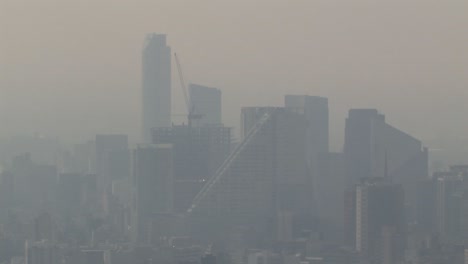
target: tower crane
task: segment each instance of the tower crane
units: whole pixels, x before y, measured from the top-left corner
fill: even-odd
[[[191,128],[192,126],[192,121],[194,120],[198,120],[202,118],[202,115],[198,114],[195,113],[195,107],[191,101],[190,99],[190,95],[186,85],[185,82],[182,69],[178,58],[177,53],[174,53],[174,56],[178,72],[180,82],[184,97],[186,106],[187,107],[187,111],[188,127]]]

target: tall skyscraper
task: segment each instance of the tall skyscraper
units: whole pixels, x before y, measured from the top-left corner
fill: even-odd
[[[144,142],[151,143],[151,129],[157,127],[168,127],[171,123],[171,49],[166,43],[166,35],[158,34],[148,34],[146,38],[142,54],[142,134]]]
[[[135,242],[144,243],[149,242],[152,225],[155,216],[160,213],[171,213],[173,209],[173,153],[171,144],[149,144],[147,145],[140,145],[133,151],[133,174],[134,194],[132,227],[133,233],[133,238]]]
[[[319,160],[320,154],[328,153],[329,149],[329,119],[328,98],[316,96],[300,95],[286,95],[284,99],[285,107],[291,111],[304,115],[307,125],[305,137],[303,139],[306,150],[306,158],[312,184],[312,189],[310,198],[313,205],[315,214],[320,214],[320,204],[326,204],[327,201],[319,201],[324,196],[320,196],[320,192],[324,190],[325,186],[320,186],[327,181],[319,178],[320,176]]]
[[[222,107],[221,90],[196,84],[189,84],[190,93],[190,97],[191,107],[193,107],[194,113],[202,116],[195,124],[200,126],[207,125],[222,125]]]

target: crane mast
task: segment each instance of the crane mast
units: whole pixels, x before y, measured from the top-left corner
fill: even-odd
[[[184,97],[187,110],[187,114],[188,124],[189,127],[192,127],[192,121],[197,119],[201,119],[203,115],[197,114],[195,112],[195,108],[191,101],[190,100],[190,94],[185,83],[185,82],[181,65],[176,52],[175,54],[174,52],[174,56],[178,72],[180,82]]]

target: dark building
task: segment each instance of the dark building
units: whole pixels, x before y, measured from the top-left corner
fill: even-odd
[[[144,143],[151,143],[151,129],[157,127],[168,127],[171,123],[171,49],[166,43],[166,35],[153,33],[146,37],[142,54],[142,133]]]
[[[319,178],[319,157],[321,153],[328,153],[329,149],[329,119],[328,98],[316,96],[300,95],[286,95],[284,99],[285,107],[294,112],[304,115],[307,127],[306,131],[306,135],[303,141],[306,146],[306,158],[308,162],[308,166],[312,180],[313,188],[311,192],[311,197],[315,213],[316,211],[319,215],[322,208],[317,207],[328,202],[321,199],[325,198],[318,194],[326,187],[320,185],[326,183]]]

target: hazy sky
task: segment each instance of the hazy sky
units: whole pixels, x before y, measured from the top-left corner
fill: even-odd
[[[223,92],[224,120],[229,125],[238,127],[240,107],[256,105],[281,105],[285,93],[329,96],[331,119],[331,145],[335,151],[341,149],[344,121],[350,107],[375,107],[385,113],[390,123],[422,139],[468,135],[468,23],[468,1],[396,0],[236,0],[187,1],[98,0],[0,0],[0,100],[1,136],[16,133],[38,133],[58,135],[67,140],[84,140],[96,133],[128,133],[134,138],[139,136],[140,100],[140,55],[145,34],[150,32],[167,33],[169,45],[178,53],[188,81],[219,87]],[[178,80],[173,70],[174,114],[185,113]]]

